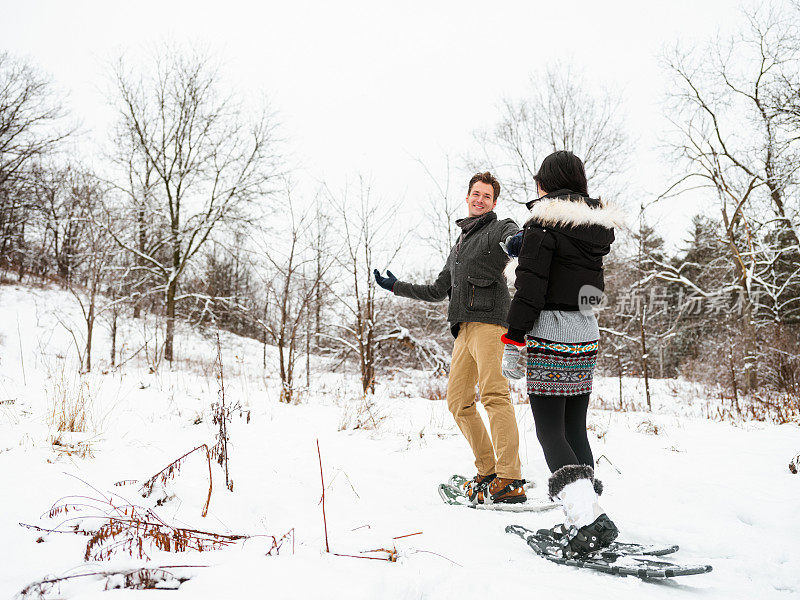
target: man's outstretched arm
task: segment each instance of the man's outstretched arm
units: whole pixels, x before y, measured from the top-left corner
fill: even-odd
[[[447,299],[451,284],[451,276],[449,268],[445,266],[432,284],[414,284],[407,282],[396,280],[389,270],[387,272],[388,278],[381,277],[379,272],[375,270],[375,277],[379,284],[386,289],[390,290],[396,295],[429,302],[438,302]],[[380,282],[386,282],[387,286]]]

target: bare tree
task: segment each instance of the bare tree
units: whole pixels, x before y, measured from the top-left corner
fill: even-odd
[[[254,205],[269,194],[277,169],[272,117],[265,108],[251,120],[244,117],[242,105],[232,93],[224,93],[219,71],[212,67],[210,57],[201,53],[182,54],[166,48],[155,56],[151,72],[146,75],[134,75],[121,59],[114,70],[119,116],[117,140],[120,147],[120,164],[138,166],[138,181],[131,188],[130,169],[119,177],[116,187],[130,196],[138,188],[141,194],[131,208],[139,215],[144,210],[147,226],[157,224],[156,237],[149,239],[150,251],[143,251],[140,241],[125,232],[108,228],[116,241],[139,259],[138,269],[147,271],[158,284],[157,289],[165,294],[166,325],[165,358],[172,361],[176,305],[182,298],[179,287],[182,276],[214,231],[233,222],[249,220]],[[141,235],[141,229],[133,229],[134,233]]]
[[[388,329],[378,340],[381,353],[379,364],[395,368],[399,365],[427,370],[440,374],[449,370],[449,354],[452,348],[452,336],[447,318],[447,303],[418,303],[398,302],[391,296],[385,307],[385,319]],[[435,276],[447,259],[460,232],[456,223],[457,217],[464,213],[465,188],[451,189],[451,161],[449,155],[444,155],[444,175],[438,178],[421,159],[416,160],[437,191],[424,206],[422,223],[414,229],[414,235],[422,245],[431,249],[434,253],[431,260],[426,264],[435,266],[435,271],[425,269],[409,276],[423,280],[431,275]]]
[[[262,315],[258,306],[250,313],[263,329],[265,345],[268,339],[276,346],[278,358],[278,368],[282,386],[280,401],[290,403],[294,400],[295,393],[295,373],[297,362],[303,351],[303,335],[305,331],[305,344],[306,368],[310,370],[310,341],[315,325],[311,317],[318,291],[334,261],[334,253],[317,251],[313,244],[308,244],[318,230],[314,226],[319,213],[299,211],[292,200],[291,185],[287,181],[284,206],[288,223],[260,241],[258,254],[269,264],[269,269],[254,267],[263,276],[265,295]],[[313,243],[322,243],[321,239]]]
[[[307,346],[307,361],[310,354],[311,345],[317,350],[321,349],[320,333],[322,332],[324,315],[331,303],[331,292],[329,278],[330,262],[335,256],[331,239],[328,236],[332,226],[332,218],[328,213],[320,193],[315,195],[314,206],[314,215],[311,225],[311,237],[312,241],[310,249],[313,255],[313,263],[310,268],[311,276],[310,280],[315,282],[313,301],[308,307],[309,319],[313,321],[313,328],[308,327]],[[307,368],[307,377],[310,377],[310,368]]]
[[[116,310],[118,306],[125,299],[114,293],[110,295],[106,293],[109,286],[113,288],[115,277],[120,275],[114,264],[120,251],[105,229],[91,226],[97,218],[102,201],[103,191],[99,183],[91,174],[84,171],[73,175],[70,188],[72,203],[77,209],[74,219],[81,231],[80,244],[73,249],[75,253],[75,269],[65,283],[68,288],[77,301],[82,314],[84,329],[84,344],[83,351],[78,353],[82,359],[81,369],[86,372],[92,371],[93,347],[95,328],[98,318]],[[117,330],[113,330],[115,343]],[[116,319],[112,322],[116,325]]]
[[[144,257],[158,255],[161,262],[167,262],[164,250],[159,244],[164,235],[158,229],[166,224],[149,222],[154,203],[153,194],[158,183],[153,162],[141,151],[137,142],[137,134],[129,128],[124,120],[119,121],[115,135],[114,152],[108,158],[119,170],[119,182],[111,184],[124,194],[129,220],[135,224],[135,230],[129,242],[137,251],[130,255],[137,268],[130,272],[129,281],[124,282],[132,299],[134,318],[140,318],[145,298],[156,285],[150,273],[149,264]]]
[[[760,297],[766,291],[772,290],[773,307],[798,309],[798,301],[780,294],[787,284],[797,290],[798,274],[795,268],[776,272],[775,266],[799,255],[798,230],[800,214],[786,198],[797,189],[797,174],[800,164],[797,132],[789,124],[788,113],[777,108],[774,99],[787,90],[787,73],[794,73],[795,80],[799,62],[796,22],[784,14],[776,3],[745,13],[746,29],[728,40],[718,40],[704,47],[688,51],[676,49],[664,59],[675,80],[670,106],[675,134],[671,144],[675,155],[690,171],[678,179],[660,198],[665,199],[688,190],[708,189],[717,202],[734,279],[720,284],[732,288],[741,295],[740,334],[744,342],[745,393],[757,389],[758,340]]]
[[[388,204],[379,204],[373,199],[369,185],[360,177],[357,194],[354,199],[347,188],[339,195],[326,188],[327,194],[334,211],[338,233],[342,240],[342,249],[336,254],[342,277],[335,294],[343,314],[336,324],[339,332],[335,335],[320,333],[322,337],[332,339],[344,349],[346,354],[354,353],[358,362],[362,388],[365,394],[375,390],[378,342],[383,324],[383,309],[389,300],[388,296],[376,297],[377,285],[373,276],[373,270],[378,267],[384,268],[397,253],[402,242],[395,243],[390,236],[389,226],[396,207]],[[376,251],[382,260],[376,258]]]
[[[55,263],[56,276],[67,286],[81,258],[80,246],[90,224],[87,220],[87,180],[92,176],[79,166],[54,167],[38,164],[32,168],[29,188],[34,196],[35,205],[41,215],[43,235],[42,245],[43,255],[40,260],[52,259]]]
[[[55,93],[51,81],[32,66],[6,52],[0,52],[0,190],[14,179],[20,177],[27,165],[55,149],[73,131],[61,125],[66,114],[62,101]]]
[[[460,231],[455,223],[456,218],[464,209],[464,199],[467,194],[462,190],[451,191],[451,166],[450,157],[445,155],[445,178],[441,180],[435,176],[424,162],[418,159],[417,161],[436,188],[437,192],[430,202],[425,203],[423,211],[424,224],[421,229],[424,233],[418,235],[420,241],[436,252],[441,262],[445,262]],[[458,195],[463,192],[463,197]]]
[[[24,231],[26,223],[31,214],[30,197],[26,185],[31,167],[44,156],[53,151],[74,131],[63,124],[66,112],[63,108],[63,100],[56,95],[52,82],[29,64],[5,52],[0,52],[0,260],[5,268],[15,261],[21,262],[21,257],[13,258],[24,245]]]
[[[500,177],[512,198],[522,203],[537,197],[536,183],[533,178],[542,159],[556,150],[571,150],[583,159],[590,184],[593,189],[603,189],[607,193],[617,177],[623,173],[630,153],[630,144],[622,123],[620,95],[602,91],[590,90],[581,73],[568,64],[557,64],[541,74],[531,76],[530,91],[526,97],[518,100],[506,98],[501,103],[501,117],[493,129],[475,132],[475,137],[481,149],[481,157],[468,160],[470,168],[482,170],[488,164]]]

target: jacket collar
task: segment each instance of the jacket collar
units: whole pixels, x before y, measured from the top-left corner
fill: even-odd
[[[588,195],[565,188],[566,189],[561,189],[548,193],[543,196],[533,199],[525,203],[527,209],[530,210],[534,204],[544,199],[563,197],[571,198],[576,197],[584,198],[590,205],[595,206],[600,200],[591,199]]]
[[[456,225],[461,228],[465,236],[471,231],[480,227],[487,223],[497,220],[497,215],[493,210],[478,216],[461,218],[455,221]]]

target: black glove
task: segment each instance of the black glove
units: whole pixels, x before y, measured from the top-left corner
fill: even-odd
[[[518,231],[518,233],[508,237],[501,245],[508,255],[512,258],[518,258],[521,247],[524,230]]]
[[[382,277],[379,270],[375,269],[373,273],[377,282],[379,286],[389,291],[393,291],[393,287],[398,279],[390,272],[392,271],[387,270],[387,277]]]

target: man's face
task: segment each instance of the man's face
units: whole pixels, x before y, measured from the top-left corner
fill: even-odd
[[[468,213],[470,217],[482,215],[494,209],[496,205],[496,199],[494,199],[494,191],[492,185],[479,181],[473,184],[466,199],[468,209]]]

